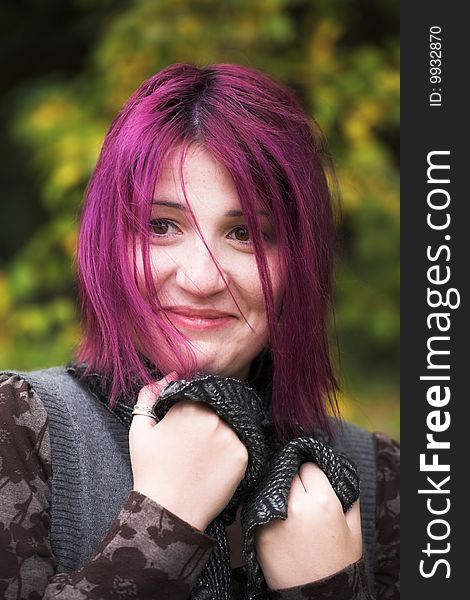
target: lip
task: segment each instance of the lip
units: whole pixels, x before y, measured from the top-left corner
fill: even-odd
[[[223,312],[211,309],[195,309],[187,307],[174,306],[165,308],[165,311],[175,325],[195,330],[212,330],[222,328],[228,325],[234,319],[233,315]]]

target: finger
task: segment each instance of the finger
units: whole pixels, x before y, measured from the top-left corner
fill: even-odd
[[[344,512],[340,501],[328,478],[321,468],[315,463],[309,462],[302,464],[299,470],[299,475],[307,494],[311,495],[317,507],[322,510],[328,508],[329,511],[333,510],[340,514]]]
[[[298,472],[294,477],[291,484],[289,495],[289,500],[291,500],[295,495],[300,494],[306,494],[306,489]]]
[[[140,390],[136,404],[137,406],[151,408],[153,407],[159,395],[169,382],[177,379],[178,375],[175,371],[169,374],[165,377],[158,381],[145,386]],[[157,424],[155,418],[142,414],[133,414],[132,427],[134,431],[138,428],[142,431],[145,429],[151,429]]]
[[[155,395],[153,403],[154,404],[157,402],[160,395],[167,385],[173,381],[177,381],[179,379],[179,375],[176,371],[172,371],[160,380],[154,383],[150,386]]]
[[[351,542],[355,549],[356,561],[363,555],[363,544],[361,523],[360,504],[358,499],[345,515],[346,523],[349,529]]]
[[[361,531],[361,521],[360,502],[358,499],[347,512],[345,515],[346,521],[351,532],[354,536],[358,536]]]
[[[178,379],[178,375],[175,370],[167,375],[163,378],[144,387],[140,391],[138,397],[137,404],[152,407],[155,403],[158,397],[163,390],[170,382]]]
[[[146,430],[152,429],[157,425],[156,419],[150,416],[143,414],[132,414],[131,432],[135,433],[137,429],[138,431],[142,432]]]
[[[307,462],[302,464],[299,470],[299,475],[306,491],[314,491],[318,493],[322,492],[326,494],[330,493],[330,491],[334,494],[330,483],[326,475],[318,465],[312,462]]]
[[[318,481],[322,485],[324,485],[320,478],[323,476],[326,478],[320,468],[314,463],[303,463],[299,469],[298,473],[293,478],[291,486],[291,494],[303,493],[304,494],[310,492],[319,490]]]

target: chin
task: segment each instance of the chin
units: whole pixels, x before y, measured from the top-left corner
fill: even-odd
[[[223,377],[230,377],[243,380],[245,379],[245,370],[248,374],[249,367],[244,368],[242,367],[234,367],[230,364],[221,364],[216,361],[211,361],[206,359],[204,360],[198,361],[198,371],[207,374],[217,375]]]

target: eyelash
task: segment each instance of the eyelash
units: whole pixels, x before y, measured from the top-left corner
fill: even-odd
[[[153,219],[150,221],[150,225],[157,226],[163,224],[177,228],[176,224],[170,220],[166,219]],[[230,232],[231,233],[240,229],[247,232],[247,227],[243,225],[242,226],[238,226],[232,229]],[[249,240],[245,241],[235,239],[234,241],[244,245],[250,245],[253,243]],[[164,238],[168,236],[168,234],[161,234],[151,233],[152,236],[159,238]],[[266,239],[268,239],[266,234],[263,234]]]

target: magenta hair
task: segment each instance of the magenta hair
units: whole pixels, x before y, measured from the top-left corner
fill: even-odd
[[[112,379],[111,405],[139,381],[143,385],[153,382],[140,350],[148,339],[149,323],[153,323],[159,336],[145,354],[163,373],[174,361],[181,365],[180,376],[188,377],[197,372],[194,355],[188,342],[161,313],[149,259],[149,222],[152,198],[161,165],[173,149],[198,144],[224,165],[234,180],[251,235],[264,294],[270,332],[270,352],[273,364],[272,421],[280,439],[319,427],[329,430],[327,404],[338,415],[336,398],[337,384],[331,362],[327,332],[327,319],[331,305],[333,263],[335,235],[332,194],[326,178],[331,165],[321,132],[290,90],[258,70],[234,64],[216,64],[204,67],[187,64],[172,64],[147,80],[135,91],[111,125],[87,189],[81,220],[77,254],[77,272],[83,336],[76,353],[77,358]],[[275,315],[271,287],[255,205],[260,201],[271,214],[280,254],[285,287],[281,315]],[[147,296],[140,293],[135,276],[136,239],[141,242]]]

